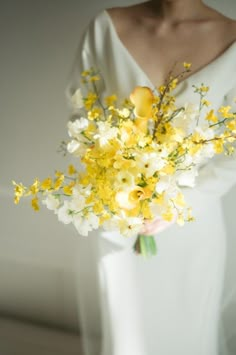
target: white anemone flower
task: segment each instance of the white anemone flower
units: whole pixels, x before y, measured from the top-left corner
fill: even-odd
[[[111,127],[109,123],[107,122],[99,122],[97,123],[98,129],[98,133],[95,135],[94,136],[95,139],[98,139],[100,145],[103,146],[107,144],[109,140],[110,140],[117,137],[118,132],[118,128],[116,127]]]
[[[119,220],[119,224],[120,232],[123,236],[130,237],[131,237],[138,234],[141,229],[143,225],[143,220],[142,218],[134,217],[126,217],[125,215]]]
[[[125,189],[129,188],[130,189],[135,186],[134,176],[128,172],[126,171],[119,171],[116,176],[115,185],[116,188],[121,189]]]
[[[55,211],[55,214],[57,209],[58,209],[60,205],[60,201],[59,198],[56,197],[52,194],[48,194],[46,198],[43,201],[42,199],[42,204],[46,205],[46,207],[50,210],[51,210]]]
[[[84,137],[81,134],[81,132],[85,130],[88,126],[89,122],[87,118],[81,117],[80,118],[75,120],[76,121],[69,121],[67,125],[68,131],[69,136],[71,137],[80,138],[80,139]]]
[[[160,154],[152,152],[153,153],[145,153],[136,158],[137,164],[137,166],[140,168],[140,172],[144,173],[147,178],[151,177],[156,171],[160,170],[166,165],[166,161]]]
[[[66,200],[62,206],[57,211],[58,220],[63,223],[66,224],[68,224],[72,222],[73,220],[73,214],[69,201]]]
[[[70,207],[76,212],[83,210],[84,206],[85,208],[85,203],[86,201],[84,196],[79,194],[74,198],[73,198],[70,204]],[[74,197],[73,195],[72,197]]]
[[[72,139],[67,145],[67,150],[71,155],[72,153],[75,157],[79,157],[83,155],[84,155],[85,151],[86,151],[87,147],[86,145],[74,139]]]
[[[80,234],[83,236],[88,236],[88,232],[93,231],[91,230],[98,229],[99,227],[99,219],[94,213],[90,212],[89,211],[86,215],[86,216],[81,217],[81,215],[75,215],[75,217],[73,221],[74,225],[78,232]]]

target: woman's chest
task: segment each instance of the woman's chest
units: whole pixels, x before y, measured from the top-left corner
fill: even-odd
[[[127,49],[128,53],[131,57],[153,83],[157,86],[163,84],[170,75],[176,76],[183,72],[183,63],[187,62],[192,64],[190,73],[185,73],[184,79],[205,67],[222,54],[229,45],[226,40],[221,39],[217,36],[213,37],[211,33],[201,37],[199,34],[178,34],[172,33],[164,36],[149,34],[141,31],[137,33],[132,32],[127,36],[121,39],[121,44]]]

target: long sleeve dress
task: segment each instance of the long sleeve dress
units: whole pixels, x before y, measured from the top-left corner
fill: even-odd
[[[91,298],[84,296],[91,293],[100,297],[96,307],[101,307],[101,312],[103,343],[101,355],[213,355],[228,355],[224,342],[222,314],[223,294],[228,245],[222,198],[236,184],[236,157],[218,156],[201,168],[195,188],[183,186],[183,190],[187,200],[193,209],[195,220],[182,227],[174,225],[157,235],[158,255],[147,261],[134,254],[131,247],[134,241],[120,236],[118,233],[111,233],[100,230],[83,242],[82,253],[83,283],[81,280],[81,304],[86,335],[96,332],[91,313],[94,308]],[[81,71],[92,67],[99,68],[103,78],[99,88],[101,95],[116,93],[121,97],[127,97],[136,85],[145,85],[153,88],[154,84],[137,63],[119,39],[109,14],[104,10],[92,21],[84,34],[70,81],[68,92],[70,95],[80,85],[79,78]],[[207,98],[216,110],[221,105],[231,104],[236,96],[236,42],[234,42],[222,54],[207,65],[182,81],[175,90],[178,105],[188,102],[197,103],[199,98],[194,92],[192,86],[203,83],[211,87]],[[95,355],[95,350],[90,349],[89,355]]]

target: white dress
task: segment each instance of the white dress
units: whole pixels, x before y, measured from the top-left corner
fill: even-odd
[[[134,240],[123,238],[115,233],[100,232],[86,241],[81,250],[88,255],[83,260],[83,284],[81,280],[81,294],[92,292],[95,296],[99,286],[100,301],[102,321],[103,345],[101,355],[220,355],[219,345],[223,338],[223,331],[221,327],[222,299],[227,251],[224,216],[222,210],[221,198],[236,182],[236,162],[234,158],[218,157],[201,169],[195,188],[183,187],[188,202],[193,208],[196,221],[187,224],[183,227],[173,226],[157,235],[158,255],[150,260],[146,260],[133,254],[131,247]],[[93,66],[100,69],[104,80],[99,91],[104,94],[118,93],[123,97],[128,96],[135,85],[145,85],[153,87],[154,85],[120,41],[112,22],[107,12],[103,10],[90,24],[83,38],[72,74],[68,92],[70,93],[80,85],[78,80],[80,72]],[[180,83],[175,92],[179,105],[188,102],[197,102],[198,96],[193,93],[192,85],[206,84],[210,86],[208,98],[216,110],[221,104],[231,103],[236,95],[236,41],[228,49],[209,64]],[[85,296],[81,295],[83,320],[86,334],[96,333],[90,310],[95,305]],[[97,266],[99,273],[98,283],[93,276]],[[221,343],[222,355],[228,355],[227,351]],[[88,355],[94,355],[95,351],[88,351]],[[91,259],[96,260],[91,267]],[[93,278],[93,285],[88,284]]]

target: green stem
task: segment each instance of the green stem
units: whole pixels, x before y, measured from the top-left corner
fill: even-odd
[[[150,236],[139,234],[137,237],[137,238],[133,247],[133,248],[135,252],[136,253],[145,257],[149,257],[153,256],[157,254],[157,248],[154,236]]]

